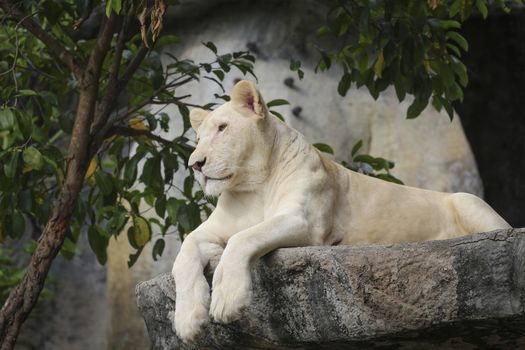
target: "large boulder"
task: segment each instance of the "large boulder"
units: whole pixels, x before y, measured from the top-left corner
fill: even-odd
[[[173,331],[171,323],[175,307],[175,286],[171,275],[165,274],[138,285],[136,291],[139,308],[145,320],[154,349],[359,349],[368,348],[409,349],[464,349],[483,348],[514,349],[525,346],[525,228],[471,235],[450,240],[408,244],[289,248],[276,250],[261,259],[253,268],[254,296],[252,305],[246,309],[241,320],[227,325],[212,323],[204,329],[203,336],[194,344],[182,344]],[[213,270],[218,257],[211,264]]]

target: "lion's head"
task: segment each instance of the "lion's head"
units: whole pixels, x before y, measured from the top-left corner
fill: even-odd
[[[197,177],[207,195],[217,196],[225,190],[240,191],[248,191],[252,190],[266,179],[268,171],[268,161],[271,151],[272,137],[267,109],[260,93],[252,82],[243,80],[236,84],[233,89],[230,100],[211,112],[198,108],[192,110],[190,114],[191,125],[196,132],[197,140],[197,145],[189,160],[189,164],[195,171]]]

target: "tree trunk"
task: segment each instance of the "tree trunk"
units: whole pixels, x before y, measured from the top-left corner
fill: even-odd
[[[35,252],[32,256],[28,269],[21,282],[11,292],[0,312],[0,350],[8,350],[13,349],[21,326],[31,311],[37,301],[52,263],[61,248],[77,198],[82,187],[89,160],[90,130],[94,117],[99,89],[99,81],[101,68],[110,46],[117,19],[116,13],[112,12],[109,18],[105,20],[97,38],[96,44],[90,56],[86,67],[81,74],[72,69],[72,73],[80,80],[80,94],[75,119],[68,151],[68,161],[65,178],[63,183],[51,217],[47,223],[40,238]],[[54,52],[61,58],[60,51],[67,52],[62,48],[54,50],[49,42],[37,36]],[[0,5],[16,14],[17,10],[5,1],[1,1]],[[42,29],[35,26],[34,30],[39,33]]]
[[[22,280],[11,292],[0,312],[0,350],[8,350],[13,349],[21,326],[27,317],[37,301],[52,263],[62,246],[75,204],[83,183],[88,162],[89,134],[90,127],[93,117],[98,89],[98,75],[87,70],[85,83],[81,84],[81,92],[74,125],[69,147],[69,153],[65,179],[51,217],[47,223],[39,239],[36,250],[32,256],[27,271]]]

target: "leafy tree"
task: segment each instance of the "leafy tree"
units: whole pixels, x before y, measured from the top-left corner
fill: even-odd
[[[176,36],[160,36],[163,15],[168,5],[165,0],[145,1],[55,1],[51,0],[18,2],[1,0],[0,71],[0,241],[19,238],[25,231],[28,223],[37,233],[39,242],[30,242],[34,252],[25,271],[14,269],[9,258],[0,258],[0,283],[8,288],[19,282],[12,290],[0,312],[0,349],[12,349],[20,327],[37,300],[52,262],[56,255],[72,256],[82,228],[88,227],[88,240],[99,261],[105,264],[107,244],[111,238],[119,234],[129,221],[127,238],[137,252],[130,256],[129,265],[133,264],[146,244],[152,240],[154,260],[163,252],[165,235],[172,232],[188,233],[201,222],[201,213],[210,213],[211,205],[194,186],[190,169],[181,189],[173,181],[173,174],[187,166],[187,160],[193,148],[187,137],[189,97],[177,95],[177,88],[202,77],[220,84],[226,72],[235,67],[245,74],[252,73],[253,57],[246,52],[220,54],[212,43],[204,44],[213,52],[214,60],[198,63],[167,54],[165,66],[161,64],[160,47],[177,41]],[[174,139],[166,139],[159,135],[170,128],[170,116],[160,110],[153,114],[147,106],[173,104],[177,106],[183,123],[183,131]],[[147,218],[141,207],[144,203],[154,208],[158,218]],[[137,172],[138,163],[143,163],[143,172]],[[200,107],[211,108],[214,103]]]
[[[496,4],[505,12],[511,11],[504,0],[434,0],[422,1],[400,0],[332,0],[323,3],[327,6],[326,24],[318,29],[317,34],[336,40],[338,48],[336,51],[320,49],[321,57],[316,70],[324,71],[331,68],[333,62],[339,63],[344,71],[338,86],[338,93],[344,97],[353,83],[358,87],[365,86],[375,99],[389,86],[393,85],[399,101],[403,101],[408,93],[415,98],[407,110],[407,118],[415,118],[423,111],[430,101],[437,110],[445,109],[450,118],[454,118],[452,102],[463,100],[463,90],[468,84],[467,68],[461,61],[462,53],[468,51],[468,41],[460,34],[461,24],[477,11],[486,19],[490,7]],[[291,69],[298,70],[299,78],[302,74],[297,63],[292,61]],[[521,4],[523,0],[514,0],[516,4]]]

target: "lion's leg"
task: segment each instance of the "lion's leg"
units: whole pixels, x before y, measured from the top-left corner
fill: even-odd
[[[464,230],[468,233],[475,233],[486,232],[498,229],[512,228],[509,224],[484,201],[478,197],[467,193],[456,193],[451,195],[450,199],[455,210],[457,220]]]
[[[174,327],[177,334],[182,340],[186,342],[195,338],[208,321],[208,313],[210,298],[209,286],[203,274],[203,270],[208,263],[210,258],[218,249],[222,249],[218,242],[217,237],[207,230],[203,224],[188,236],[183,243],[173,266],[172,274],[175,280],[176,286],[176,308],[174,320]]]
[[[307,235],[306,222],[301,216],[287,215],[278,215],[240,232],[230,238],[219,263],[214,273],[210,313],[216,321],[227,323],[240,318],[240,312],[251,302],[252,284],[250,266],[260,257],[273,250],[280,247],[309,245],[310,241]]]

